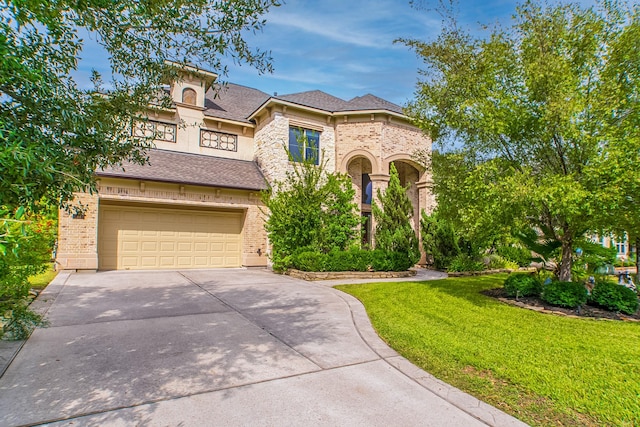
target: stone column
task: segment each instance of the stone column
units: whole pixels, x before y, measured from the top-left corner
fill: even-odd
[[[388,184],[390,180],[390,174],[369,174],[372,184],[372,206],[375,202],[379,207],[379,201],[377,195],[379,189],[382,194],[387,190]],[[372,227],[372,247],[375,247],[375,232],[376,224],[375,219],[372,214],[371,229]]]
[[[431,198],[433,185],[433,181],[429,178],[423,176],[422,180],[416,183],[418,191],[419,217],[416,222],[417,222],[419,242],[421,257],[419,263],[421,265],[426,265],[426,255],[423,248],[422,241],[422,235],[420,231],[420,221],[423,211],[430,215],[434,208],[431,204]]]

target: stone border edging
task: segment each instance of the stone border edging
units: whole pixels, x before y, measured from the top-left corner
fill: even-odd
[[[621,315],[620,320],[607,318],[578,316],[565,313],[561,311],[547,309],[543,307],[537,306],[528,305],[520,301],[514,301],[514,300],[502,297],[496,298],[496,299],[504,303],[514,306],[538,312],[545,314],[552,314],[554,315],[568,318],[579,319],[602,320],[609,321],[640,322],[640,320],[626,317]]]
[[[538,270],[532,266],[527,268],[509,269],[497,269],[477,271],[459,272],[447,272],[449,277],[460,277],[471,276],[486,275],[500,273],[525,272],[534,272]]]
[[[286,274],[294,278],[295,278],[307,281],[332,280],[349,279],[375,279],[404,278],[416,276],[416,270],[411,270],[395,272],[358,272],[354,271],[332,272],[308,272],[292,269],[286,271]]]

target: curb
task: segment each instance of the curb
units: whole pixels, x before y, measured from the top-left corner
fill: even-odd
[[[362,303],[354,297],[336,289],[339,295],[345,302],[351,311],[353,323],[358,333],[365,343],[383,360],[392,367],[437,396],[450,403],[454,406],[492,427],[525,427],[529,425],[514,417],[438,379],[415,365],[387,345],[379,336],[373,327]]]

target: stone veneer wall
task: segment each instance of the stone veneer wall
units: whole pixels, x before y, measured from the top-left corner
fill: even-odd
[[[313,129],[321,129],[320,142],[320,149],[327,163],[327,171],[332,172],[336,170],[336,164],[335,153],[336,149],[335,134],[333,126],[328,126],[321,121],[311,120],[307,118],[301,119],[293,115],[284,115],[280,113],[274,113],[270,120],[262,124],[260,128],[255,132],[255,159],[268,182],[272,184],[276,181],[283,181],[286,177],[286,172],[294,169],[288,158],[285,148],[288,148],[290,125],[297,126],[304,128],[306,123]]]
[[[97,240],[97,229],[99,204],[100,200],[160,204],[169,207],[191,206],[206,209],[216,208],[225,209],[241,209],[245,211],[243,234],[242,263],[245,266],[267,266],[267,239],[261,207],[260,194],[256,191],[236,190],[174,184],[146,182],[143,190],[139,181],[133,180],[104,178],[100,180],[98,187],[99,195],[78,194],[76,200],[87,206],[85,219],[73,219],[68,213],[61,211],[59,223],[59,238],[57,258],[58,269],[87,269],[94,270],[98,268]]]

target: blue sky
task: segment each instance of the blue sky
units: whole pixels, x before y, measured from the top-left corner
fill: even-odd
[[[401,105],[411,99],[418,76],[419,60],[405,45],[394,43],[397,38],[415,38],[425,40],[435,38],[440,31],[441,19],[436,12],[411,7],[408,0],[285,0],[285,4],[266,15],[267,23],[263,32],[249,38],[254,46],[271,50],[275,69],[273,74],[259,76],[256,71],[246,66],[238,67],[230,66],[228,81],[257,88],[266,92],[284,94],[319,89],[344,99],[348,99],[370,93]],[[478,28],[477,21],[490,22],[496,18],[507,19],[513,13],[514,1],[486,0],[482,2],[461,0],[461,20],[472,28]]]
[[[286,94],[318,89],[347,100],[370,93],[403,106],[412,98],[417,79],[420,62],[414,53],[402,44],[393,44],[396,38],[434,39],[440,32],[441,20],[438,13],[424,9],[438,0],[417,0],[419,8],[411,7],[409,0],[285,0],[283,5],[273,9],[265,16],[267,23],[262,33],[246,35],[250,45],[272,53],[274,74],[262,75],[248,65],[238,66],[227,60],[229,71],[227,81],[256,88],[268,93]],[[514,12],[516,3],[508,0],[487,0],[481,1],[459,0],[459,21],[472,31],[479,31],[480,25],[499,21],[506,23]],[[90,65],[107,75],[108,63],[100,49],[90,48],[84,51],[81,66],[86,72]],[[591,4],[593,0],[580,0],[585,4]]]

